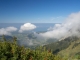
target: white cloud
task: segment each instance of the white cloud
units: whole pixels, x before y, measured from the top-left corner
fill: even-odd
[[[59,39],[66,36],[73,35],[77,35],[78,36],[80,32],[79,33],[80,29],[80,12],[76,12],[78,13],[73,13],[69,15],[65,22],[61,24],[54,24],[56,25],[52,28],[50,27],[49,31],[48,31],[44,33],[40,33],[39,35],[46,38],[59,38]]]
[[[4,35],[2,34],[6,35],[10,35],[11,33],[12,32],[17,31],[17,28],[13,27],[7,27],[5,28],[1,28],[0,31],[0,35]]]
[[[21,26],[19,32],[21,32],[21,33],[25,31],[29,31],[35,29],[36,27],[34,24],[30,23],[25,23],[25,24]]]

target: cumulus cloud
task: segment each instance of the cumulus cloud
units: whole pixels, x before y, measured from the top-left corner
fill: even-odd
[[[64,23],[60,24],[55,24],[55,25],[52,29],[52,27],[49,28],[47,32],[43,33],[40,33],[39,35],[46,38],[58,38],[59,39],[64,37],[65,36],[78,35],[79,35],[80,31],[80,12],[76,12],[78,13],[73,13],[68,16],[65,20]]]
[[[35,29],[36,27],[34,24],[30,23],[25,23],[25,24],[21,26],[19,32],[21,33],[25,31],[29,31]]]
[[[1,28],[0,31],[0,35],[4,35],[2,34],[6,35],[10,35],[11,33],[12,32],[17,31],[17,28],[13,27],[7,27],[5,28]]]

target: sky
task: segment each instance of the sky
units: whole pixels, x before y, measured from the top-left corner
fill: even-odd
[[[0,23],[25,23],[29,22],[30,23],[62,23],[66,18],[66,17],[72,13],[79,12],[80,10],[80,0],[0,0]]]

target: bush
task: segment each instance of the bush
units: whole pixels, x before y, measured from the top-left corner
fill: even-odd
[[[17,40],[17,38],[15,37],[13,37],[13,42],[11,42],[7,41],[4,37],[2,42],[2,39],[0,42],[0,60],[62,60],[59,56],[53,55],[50,50],[46,50],[45,48],[41,47],[39,47],[34,50],[28,49],[30,48],[25,48],[22,46],[18,46],[16,42]]]

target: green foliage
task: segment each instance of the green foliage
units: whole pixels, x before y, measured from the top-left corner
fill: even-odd
[[[18,46],[16,42],[17,41],[17,38],[16,37],[13,37],[13,42],[10,42],[6,40],[5,37],[3,36],[3,41],[0,41],[0,60],[63,60],[63,59],[58,56],[52,54],[50,50],[47,50],[44,48],[42,47],[36,48],[35,50],[32,50],[28,48],[24,48],[23,46]],[[65,60],[65,59],[64,60]]]

